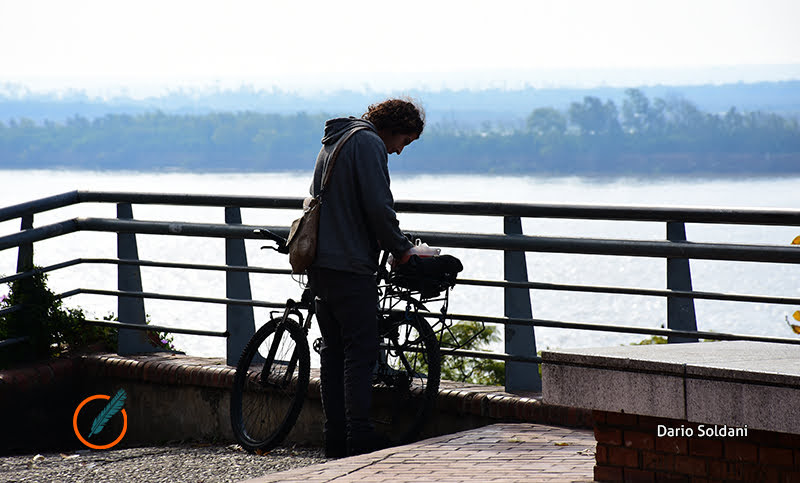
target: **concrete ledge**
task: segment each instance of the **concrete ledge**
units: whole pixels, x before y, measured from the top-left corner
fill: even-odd
[[[582,349],[543,353],[543,403],[596,410],[733,426],[747,426],[751,429],[800,434],[800,418],[796,418],[796,409],[800,404],[800,345],[737,341],[731,342],[697,343]]]

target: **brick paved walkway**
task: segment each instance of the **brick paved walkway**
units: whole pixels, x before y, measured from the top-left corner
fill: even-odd
[[[524,423],[493,424],[476,429],[429,439],[403,446],[391,448],[364,455],[336,460],[299,469],[276,473],[248,481],[247,483],[356,481],[363,482],[541,482],[588,482],[593,480],[595,439],[592,431]]]

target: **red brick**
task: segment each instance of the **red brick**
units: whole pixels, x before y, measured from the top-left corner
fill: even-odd
[[[540,421],[542,408],[541,409],[541,404],[537,401],[533,401],[526,403],[523,410],[524,418],[525,422],[536,422]]]
[[[602,443],[611,445],[622,446],[622,431],[616,428],[602,427],[596,427],[594,430],[595,438],[598,443]]]
[[[49,364],[38,369],[38,377],[40,384],[45,385],[53,383],[55,380],[55,372]]]
[[[177,382],[177,373],[179,368],[179,364],[169,364],[165,376],[165,384],[175,385]]]
[[[646,471],[638,469],[624,468],[623,473],[624,481],[627,483],[655,483],[655,473],[650,471]]]
[[[800,446],[800,436],[791,434],[783,433],[779,433],[771,433],[772,438],[771,438],[767,446],[783,447],[792,448]]]
[[[655,436],[652,434],[635,431],[625,430],[623,434],[623,445],[626,447],[630,447],[640,449],[654,449],[655,445]]]
[[[750,429],[748,432],[747,442],[755,444],[759,446],[762,445],[769,445],[773,444],[775,438],[775,434],[774,432],[754,430]]]
[[[688,455],[688,439],[683,437],[657,437],[655,440],[655,447],[656,451],[668,453]]]
[[[128,374],[130,378],[136,379],[140,379],[142,375],[143,365],[140,361],[132,361],[128,369],[129,373]]]
[[[612,446],[608,448],[608,460],[609,464],[617,466],[622,466],[634,468],[639,468],[639,452],[633,449],[625,448],[617,446]]]
[[[635,427],[637,424],[637,416],[633,414],[620,413],[616,413],[608,412],[606,418],[608,425],[618,426]]]
[[[571,407],[567,411],[567,418],[566,422],[567,426],[574,427],[578,426],[580,423],[580,418],[579,409]]]
[[[74,364],[72,360],[64,359],[60,359],[52,362],[49,366],[55,379],[60,379],[72,375],[74,368]]]
[[[685,475],[681,475],[672,473],[656,473],[656,483],[688,483],[691,481],[689,476]]]
[[[642,451],[642,468],[648,470],[665,471],[670,472],[674,470],[674,464],[675,456],[671,454],[652,452],[654,451]]]
[[[707,469],[706,460],[702,458],[682,455],[678,455],[675,459],[675,472],[691,476],[697,475],[698,476],[702,476],[707,475]]]
[[[708,476],[711,478],[720,479],[724,479],[727,477],[728,467],[730,463],[722,460],[707,460]]]
[[[594,480],[598,482],[618,482],[623,481],[623,469],[619,467],[601,466],[594,466]]]
[[[773,465],[792,466],[793,462],[793,454],[792,450],[783,448],[777,448],[763,447],[763,446],[759,448],[759,463],[766,465]]]
[[[679,421],[648,416],[643,416],[639,415],[637,427],[640,431],[656,434],[658,425],[664,425],[668,427],[679,427],[683,421]]]
[[[13,376],[12,383],[14,390],[20,393],[26,392],[34,387],[34,383],[35,371],[26,369],[21,369],[13,371]]]
[[[763,465],[759,465],[743,464],[742,467],[741,479],[744,481],[750,481],[762,483],[780,483],[780,472],[778,469]]]
[[[592,412],[592,419],[595,424],[604,424],[606,421],[606,414],[608,414],[604,411],[594,410]]]
[[[792,472],[787,472],[783,473],[782,478],[783,483],[800,483],[800,471],[790,471]]]
[[[723,453],[723,443],[719,440],[709,439],[693,438],[689,440],[689,454],[693,456],[710,457],[714,458],[721,457]]]
[[[736,461],[756,462],[758,459],[758,448],[756,445],[736,440],[725,440],[724,445],[724,457],[729,460]]]
[[[489,394],[487,398],[488,403],[488,407],[489,417],[495,419],[502,419],[506,417],[507,404],[505,404],[504,397],[500,395],[494,394]]]
[[[599,465],[607,464],[608,460],[608,446],[602,444],[598,444],[595,449],[596,463]]]
[[[232,386],[235,375],[235,370],[227,368],[223,370],[223,376],[222,380],[223,388],[227,388]]]

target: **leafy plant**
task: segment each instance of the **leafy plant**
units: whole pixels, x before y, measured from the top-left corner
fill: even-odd
[[[0,368],[16,362],[63,356],[67,354],[85,351],[116,351],[118,332],[117,328],[87,324],[85,314],[81,308],[65,308],[62,301],[47,287],[47,274],[35,269],[33,276],[12,282],[9,293],[0,299],[0,308],[21,306],[20,310],[0,315],[0,340],[23,337],[28,337],[27,343],[15,344],[0,349]],[[154,331],[148,331],[148,337],[154,347],[174,350],[173,337]],[[117,320],[111,313],[105,320]]]
[[[460,357],[444,357],[442,361],[442,379],[486,385],[505,385],[505,363],[497,360]],[[450,329],[444,333],[440,342],[443,353],[448,348],[452,348],[461,346],[460,341],[470,341],[460,348],[468,350],[486,350],[491,343],[500,341],[497,328],[493,326],[485,326],[478,322],[466,322],[462,321],[453,325]]]
[[[629,344],[631,345],[644,345],[663,344],[667,344],[669,340],[665,337],[655,335],[641,341],[634,343]]]

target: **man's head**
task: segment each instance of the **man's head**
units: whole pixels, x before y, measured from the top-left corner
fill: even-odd
[[[424,129],[425,119],[424,111],[412,101],[403,99],[390,99],[377,104],[370,105],[362,118],[370,122],[375,126],[389,153],[400,154],[405,146],[418,139]]]

